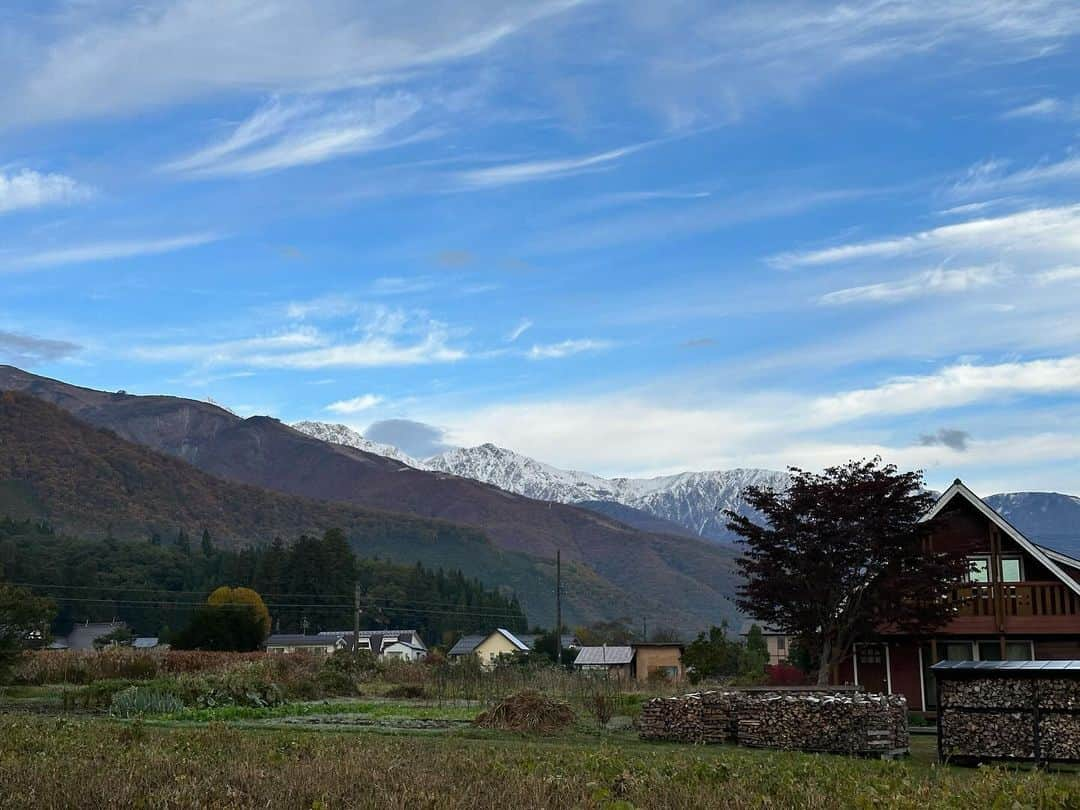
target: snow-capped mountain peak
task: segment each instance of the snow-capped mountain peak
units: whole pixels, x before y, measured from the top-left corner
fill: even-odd
[[[748,469],[722,471],[690,472],[646,479],[618,478],[607,479],[590,473],[560,469],[496,445],[485,444],[475,447],[454,449],[426,460],[429,468],[482,481],[531,498],[568,503],[591,501],[608,501],[635,508],[680,525],[701,536],[716,540],[728,540],[732,538],[726,527],[725,509],[750,514],[743,498],[744,489],[752,485],[779,488],[787,487],[788,475],[782,472]]]
[[[314,421],[302,421],[291,425],[294,429],[319,440],[347,446],[366,452],[390,458],[417,469],[429,469],[425,463],[408,455],[392,445],[370,441],[348,426]]]

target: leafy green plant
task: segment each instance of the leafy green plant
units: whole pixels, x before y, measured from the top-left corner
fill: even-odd
[[[110,714],[123,717],[130,717],[151,714],[174,714],[184,710],[184,704],[180,699],[172,694],[143,686],[131,686],[113,695],[110,708]]]

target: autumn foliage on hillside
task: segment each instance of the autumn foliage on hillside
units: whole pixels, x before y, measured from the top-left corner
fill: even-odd
[[[180,529],[196,537],[208,530],[216,542],[234,546],[284,536],[320,533],[337,526],[352,536],[362,535],[374,541],[423,539],[429,541],[446,534],[469,534],[475,540],[483,540],[479,533],[446,523],[275,493],[215,478],[181,461],[119,439],[113,432],[84,424],[53,405],[25,395],[9,391],[0,394],[0,481],[18,481],[28,486],[45,513],[37,515],[71,534],[143,538],[156,532],[173,537]]]

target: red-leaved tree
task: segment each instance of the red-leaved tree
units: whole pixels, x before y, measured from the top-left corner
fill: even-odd
[[[800,639],[818,663],[817,684],[827,684],[830,671],[851,652],[853,644],[886,628],[916,635],[930,632],[948,620],[950,607],[945,597],[949,587],[965,574],[967,562],[962,554],[929,552],[924,546],[918,520],[931,506],[935,498],[924,490],[922,472],[903,472],[879,458],[849,462],[818,474],[791,467],[791,484],[784,492],[754,487],[747,489],[743,498],[765,518],[763,525],[729,510],[727,527],[739,535],[746,551],[738,564],[744,577],[737,602],[742,612]]]

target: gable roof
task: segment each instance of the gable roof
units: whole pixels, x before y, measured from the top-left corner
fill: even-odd
[[[629,664],[634,656],[634,649],[629,646],[609,646],[591,647],[587,646],[580,649],[574,662],[574,666],[593,665],[618,665]]]
[[[470,634],[461,637],[451,648],[448,652],[448,655],[465,655],[473,652],[477,646],[487,638],[489,634]]]
[[[448,652],[448,655],[464,655],[474,652],[477,647],[488,639],[497,634],[502,636],[512,644],[516,650],[523,652],[529,651],[531,647],[515,635],[505,628],[497,628],[493,631],[485,634],[470,634],[461,637]]]
[[[489,637],[497,633],[501,635],[505,638],[516,648],[520,651],[529,651],[530,647],[508,630],[503,628],[497,628]]]
[[[581,646],[575,634],[562,634],[562,645],[563,649],[575,649]],[[517,638],[528,646],[530,650],[534,650],[537,640],[542,636],[539,634],[518,634]]]
[[[1080,596],[1080,585],[1060,568],[1057,561],[1041,547],[1031,542],[1017,529],[967,487],[960,479],[956,479],[952,485],[943,493],[931,509],[919,521],[925,523],[935,519],[955,497],[963,497],[994,525],[1049,570],[1074,593]],[[1059,558],[1067,556],[1053,551],[1054,556]]]
[[[337,639],[331,636],[294,634],[272,634],[266,640],[264,646],[322,647],[333,646]]]
[[[1053,549],[1047,547],[1042,545],[1037,546],[1051,559],[1060,564],[1076,569],[1080,570],[1080,560]]]

